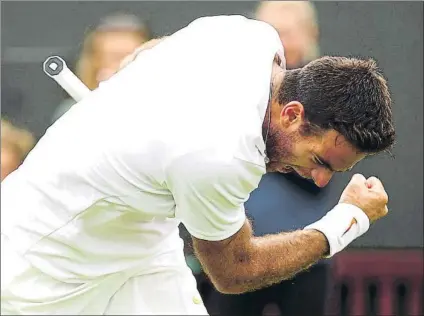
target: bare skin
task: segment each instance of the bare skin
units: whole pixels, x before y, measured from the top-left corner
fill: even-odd
[[[243,227],[235,234],[229,238],[221,241],[209,241],[193,238],[193,244],[196,254],[216,288],[221,292],[231,294],[241,293],[262,288],[292,277],[324,257],[330,251],[326,236],[315,230],[302,230],[259,237],[253,236],[251,224],[247,220]],[[299,135],[299,129],[304,118],[303,104],[296,102],[291,102],[282,106],[273,101],[271,107],[270,141],[279,145],[271,149],[270,162],[267,167],[268,171],[288,172],[295,170],[302,176],[312,178],[319,187],[327,184],[334,172],[341,172],[351,168],[365,156],[359,153],[336,132],[332,131],[319,136],[307,137]],[[355,175],[344,191],[339,202],[356,205],[364,211],[372,222],[387,214],[388,197],[380,181],[373,177],[366,179],[361,175]],[[284,71],[279,65],[277,57],[273,65],[272,79],[275,92],[283,81]],[[142,51],[153,47],[163,39],[151,41],[140,47],[123,62],[123,67],[133,60]]]
[[[200,240],[193,237],[193,245],[197,255],[210,279],[219,291],[228,294],[236,294],[251,291],[277,283],[282,280],[290,278],[323,257],[329,251],[326,237],[318,231],[297,231],[289,233],[283,233],[261,237],[254,237],[250,223],[247,221],[238,233],[226,240],[215,242]]]

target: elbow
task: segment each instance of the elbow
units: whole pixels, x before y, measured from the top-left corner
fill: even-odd
[[[214,271],[220,271],[217,273],[211,274],[211,280],[215,287],[220,293],[227,294],[242,294],[252,290],[252,284],[256,284],[255,280],[259,279],[263,276],[257,270],[250,257],[246,255],[239,255],[232,261],[232,264],[227,264]]]
[[[248,291],[248,289],[244,286],[245,282],[242,281],[240,277],[233,275],[231,276],[221,276],[217,278],[211,278],[211,281],[217,291],[223,294],[242,294]]]
[[[227,295],[233,294],[231,295],[237,294],[241,294],[245,292],[233,283],[215,282],[213,282],[214,285],[217,291],[223,294],[229,294]]]

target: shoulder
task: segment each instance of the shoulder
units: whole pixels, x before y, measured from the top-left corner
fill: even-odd
[[[168,166],[167,170],[168,180],[168,184],[185,182],[187,185],[194,188],[198,191],[202,191],[209,188],[231,190],[239,193],[239,196],[244,196],[252,191],[256,189],[265,171],[265,167],[241,158],[234,154],[234,150],[210,148],[189,153],[173,160]]]
[[[281,41],[275,28],[266,22],[248,18],[240,15],[222,15],[218,16],[211,16],[198,18],[189,24],[186,29],[196,31],[200,31],[206,35],[207,34],[214,38],[219,38],[223,39],[231,37],[235,37],[248,40],[251,47],[258,45],[256,44],[268,43],[278,47],[282,47]]]
[[[243,29],[256,29],[260,31],[268,33],[272,35],[278,35],[276,29],[269,24],[265,22],[253,19],[240,15],[220,15],[218,16],[211,16],[201,17],[195,20],[189,24],[189,26],[198,27],[209,27],[213,26],[217,27],[227,28],[227,31],[231,31],[232,27]]]

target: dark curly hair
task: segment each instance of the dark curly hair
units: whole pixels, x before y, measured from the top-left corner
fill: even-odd
[[[306,123],[305,130],[310,131],[335,129],[360,151],[364,153],[377,153],[383,151],[389,151],[394,144],[395,138],[395,131],[392,114],[390,93],[385,79],[377,66],[375,61],[371,59],[364,60],[355,58],[335,57],[323,57],[309,63],[302,68],[288,71],[287,72],[278,94],[278,100],[280,104],[286,104],[291,101],[298,101],[304,105]]]

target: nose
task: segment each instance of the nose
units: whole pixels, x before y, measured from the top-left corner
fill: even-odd
[[[311,176],[315,184],[319,187],[324,187],[328,184],[332,177],[334,173],[332,171],[325,169],[315,169],[311,171]]]

